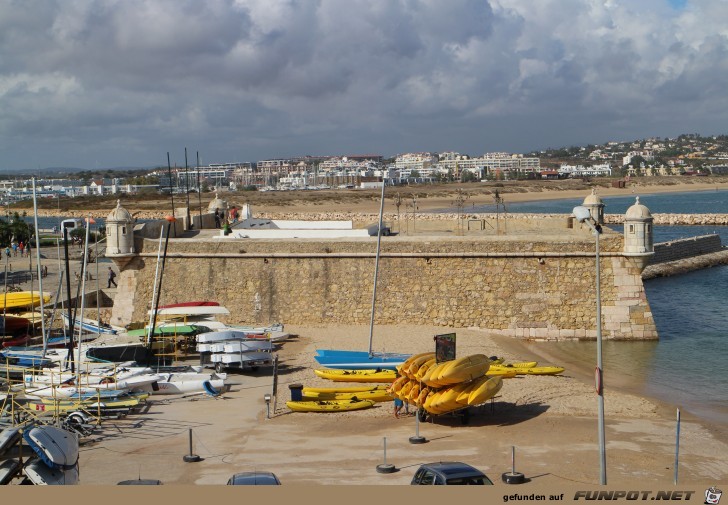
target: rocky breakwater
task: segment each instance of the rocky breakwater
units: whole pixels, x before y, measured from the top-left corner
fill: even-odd
[[[398,216],[398,213],[385,212],[382,218],[386,221],[406,220],[443,221],[462,219],[503,219],[524,221],[549,219],[568,218],[570,214],[518,213],[477,213],[465,212],[461,214],[453,213],[438,213],[426,212],[414,214],[401,212]],[[286,212],[264,212],[256,215],[256,217],[278,220],[305,220],[309,221],[326,220],[351,220],[357,223],[365,223],[377,222],[379,215],[374,213],[332,212],[300,213]],[[653,214],[654,224],[659,225],[728,225],[728,214]],[[625,215],[619,214],[605,214],[605,224],[623,224]]]
[[[692,225],[696,226],[703,225],[728,225],[728,214],[652,214],[653,218],[653,224],[658,225]],[[604,216],[606,224],[622,224],[625,216],[616,214],[608,214]]]

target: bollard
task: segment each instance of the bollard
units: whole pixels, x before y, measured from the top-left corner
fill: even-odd
[[[386,437],[383,437],[384,458],[382,464],[377,465],[376,470],[379,473],[392,473],[396,470],[395,466],[386,462]]]
[[[526,480],[524,474],[519,472],[515,472],[515,446],[512,446],[511,454],[511,458],[512,462],[511,472],[506,472],[502,474],[502,481],[507,484],[523,484]]]
[[[192,429],[189,429],[189,454],[188,454],[183,457],[183,461],[186,462],[197,462],[201,461],[202,458],[198,455],[192,453]]]
[[[416,424],[416,431],[415,436],[410,437],[408,441],[412,444],[422,444],[427,442],[427,439],[419,434],[420,411],[419,409],[415,412]]]

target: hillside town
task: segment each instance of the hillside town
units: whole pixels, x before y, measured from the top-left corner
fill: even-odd
[[[376,154],[337,156],[305,156],[244,162],[211,163],[205,166],[172,166],[143,169],[91,171],[68,171],[63,177],[53,178],[36,176],[36,192],[40,198],[53,198],[98,195],[133,194],[144,192],[182,194],[215,190],[255,190],[259,191],[374,188],[384,183],[392,186],[449,182],[469,182],[505,180],[611,177],[624,178],[662,176],[696,176],[723,175],[728,173],[728,135],[703,137],[698,134],[685,134],[675,138],[653,138],[624,142],[611,141],[604,144],[534,151],[526,154],[495,152],[474,156],[451,151],[406,153],[389,158]],[[32,198],[31,175],[23,174],[0,181],[0,205]]]

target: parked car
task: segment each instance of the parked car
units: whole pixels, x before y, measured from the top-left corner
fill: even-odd
[[[410,485],[492,485],[493,483],[483,472],[467,464],[460,462],[435,462],[421,465],[415,473]]]
[[[143,479],[139,478],[139,479],[130,480],[126,480],[118,482],[117,485],[162,485],[162,481],[155,479]]]
[[[275,474],[270,472],[257,472],[244,472],[235,474],[228,480],[227,485],[280,485],[281,483]]]

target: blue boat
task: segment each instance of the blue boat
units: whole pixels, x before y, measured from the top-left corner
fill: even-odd
[[[8,364],[21,367],[40,368],[50,366],[53,364],[52,360],[41,355],[36,352],[30,351],[16,350],[6,349],[0,353],[0,358],[7,360]]]
[[[355,369],[353,370],[370,369],[395,370],[397,366],[402,364],[405,360],[409,358],[410,354],[374,352],[371,355],[366,351],[326,350],[317,350],[314,358],[319,364],[328,368],[337,369]]]

